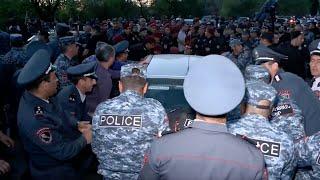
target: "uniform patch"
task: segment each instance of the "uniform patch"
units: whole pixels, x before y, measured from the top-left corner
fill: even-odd
[[[186,119],[184,125],[184,127],[189,127],[193,122],[194,121],[190,119]]]
[[[275,80],[276,82],[280,82],[282,79],[280,75],[276,75],[275,78]]]
[[[291,105],[292,104],[283,104],[278,106],[274,108],[273,107],[272,114],[274,116],[280,116],[293,113],[293,109]]]
[[[243,139],[254,145],[258,148],[260,149],[260,150],[263,154],[268,156],[279,157],[280,155],[281,146],[280,143],[268,141],[256,140],[257,139],[248,138],[248,137],[237,134],[237,136],[239,136]]]
[[[69,102],[75,102],[76,100],[76,98],[75,94],[71,94],[69,97]]]
[[[318,156],[316,160],[316,164],[319,165],[320,165],[320,154],[318,154]]]
[[[278,93],[278,95],[288,99],[290,99],[291,95],[291,92],[288,90],[280,90]]]
[[[35,116],[39,116],[43,115],[44,111],[43,113],[43,107],[39,106],[35,106],[37,107],[34,107],[34,114]]]
[[[140,115],[118,115],[104,114],[106,115],[101,115],[99,119],[99,126],[104,127],[126,127],[137,128],[141,128],[142,126],[142,116]]]
[[[40,129],[37,131],[37,135],[40,139],[41,141],[47,144],[50,144],[52,141],[52,137],[51,132],[49,128],[43,128],[41,129]]]

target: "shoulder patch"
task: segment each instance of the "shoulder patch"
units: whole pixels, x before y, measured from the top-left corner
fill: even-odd
[[[71,94],[69,97],[69,102],[75,102],[76,100],[76,95],[75,94]]]
[[[142,126],[142,122],[143,120],[142,115],[121,115],[107,114],[103,114],[105,115],[100,115],[99,120],[99,126],[102,127],[120,127],[137,128],[141,128]]]
[[[276,82],[280,82],[282,79],[280,75],[276,75],[275,78],[275,80]]]
[[[280,156],[281,144],[276,142],[268,141],[259,140],[251,138],[249,138],[245,136],[237,134],[236,136],[240,137],[245,140],[254,145],[263,153],[263,155],[275,157],[279,157]]]
[[[291,91],[290,90],[282,89],[284,90],[279,90],[278,95],[288,99],[290,99],[291,95]]]
[[[189,127],[193,122],[193,120],[191,119],[186,119],[184,125],[184,127]]]
[[[52,141],[52,136],[51,132],[49,128],[42,128],[37,131],[37,135],[42,142],[48,144],[50,144]]]
[[[34,115],[37,116],[42,116],[44,112],[43,111],[43,107],[39,106],[35,106],[37,107],[34,107]]]
[[[280,116],[288,114],[292,114],[293,113],[293,109],[291,105],[292,104],[283,104],[278,106],[277,105],[274,109],[273,107],[272,114],[274,116]]]

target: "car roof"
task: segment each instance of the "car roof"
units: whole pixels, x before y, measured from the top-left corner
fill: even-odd
[[[184,79],[184,78],[187,74],[190,66],[196,61],[202,58],[202,56],[173,54],[163,54],[159,55],[153,55],[147,68],[147,78],[161,78],[180,79]]]

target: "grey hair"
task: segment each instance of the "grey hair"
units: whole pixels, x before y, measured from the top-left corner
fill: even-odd
[[[104,42],[97,42],[95,51],[96,57],[98,60],[99,61],[105,61],[105,62],[109,60],[111,58],[109,57],[114,57],[115,55],[115,51],[113,47],[113,46],[110,45]]]

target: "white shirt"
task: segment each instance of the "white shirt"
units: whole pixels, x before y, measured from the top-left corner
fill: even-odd
[[[183,52],[185,49],[185,45],[186,33],[184,31],[180,30],[177,38],[178,40],[178,46],[179,52]]]
[[[320,77],[319,77],[317,78],[316,78],[312,85],[311,90],[312,88],[312,90],[318,98],[320,101]]]
[[[84,94],[77,88],[78,91],[80,96],[81,102],[84,102],[86,97],[86,95]]]

